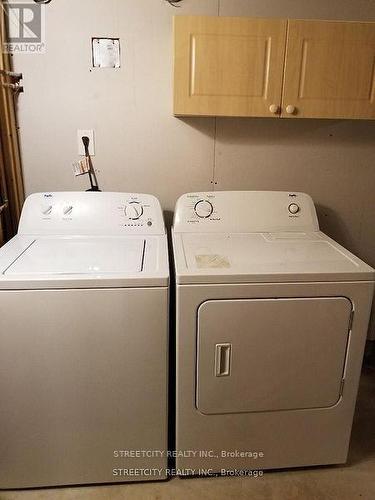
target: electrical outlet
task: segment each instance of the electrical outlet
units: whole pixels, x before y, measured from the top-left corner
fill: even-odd
[[[82,156],[85,156],[85,151],[84,146],[82,141],[82,137],[86,136],[90,139],[89,146],[89,152],[91,156],[95,156],[95,143],[94,130],[78,130],[77,133],[78,150],[78,154]]]

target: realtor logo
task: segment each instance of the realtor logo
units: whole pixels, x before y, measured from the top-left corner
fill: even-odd
[[[21,2],[12,1],[3,3],[3,9],[5,10],[8,36],[7,41],[4,45],[3,50],[8,53],[14,53],[18,52],[25,53],[45,53],[45,6],[42,4],[38,4],[31,0]]]

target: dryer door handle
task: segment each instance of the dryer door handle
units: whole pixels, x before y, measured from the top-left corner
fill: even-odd
[[[228,343],[224,343],[220,344],[216,344],[215,349],[215,376],[218,377],[229,376],[231,371],[232,353],[232,344]]]

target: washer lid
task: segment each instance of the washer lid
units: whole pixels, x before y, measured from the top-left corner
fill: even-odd
[[[31,243],[22,253],[17,256],[3,272],[4,276],[35,275],[43,276],[52,275],[92,275],[134,273],[141,272],[143,268],[146,240],[142,238],[92,238],[57,237],[34,239]]]
[[[277,281],[309,281],[318,279],[353,280],[374,280],[375,271],[321,232],[301,233],[296,232],[292,233],[277,233],[219,234],[199,234],[188,233],[174,235],[174,248],[178,283],[207,283]]]

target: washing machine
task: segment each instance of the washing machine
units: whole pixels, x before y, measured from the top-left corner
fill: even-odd
[[[166,234],[160,205],[156,198],[146,194],[65,192],[34,194],[28,197],[24,205],[17,235],[0,250],[0,489],[164,479],[166,475],[167,455],[167,378],[169,275]]]
[[[179,475],[217,474],[240,475],[267,469],[344,463],[347,456],[374,286],[375,271],[344,248],[320,231],[313,201],[307,194],[282,192],[209,192],[184,194],[177,202],[173,230],[173,245],[176,279],[176,466]]]

